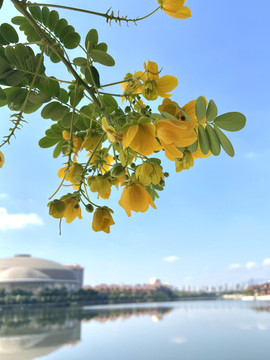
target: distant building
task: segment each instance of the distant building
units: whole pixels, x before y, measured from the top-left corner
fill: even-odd
[[[22,254],[20,255],[16,255],[11,258],[0,259],[0,289],[4,289],[8,292],[14,289],[19,289],[30,290],[34,292],[38,292],[45,289],[65,288],[70,291],[82,288],[83,284],[83,268],[78,265],[64,265],[48,260],[32,257],[29,255]]]

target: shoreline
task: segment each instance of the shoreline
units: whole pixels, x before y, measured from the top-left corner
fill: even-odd
[[[222,295],[222,299],[227,300],[233,300],[250,301],[270,301],[270,295],[251,295],[233,294]]]

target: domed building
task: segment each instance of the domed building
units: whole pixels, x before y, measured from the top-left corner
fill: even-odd
[[[20,289],[29,290],[36,292],[46,289],[65,288],[70,291],[82,288],[83,282],[83,268],[78,265],[64,265],[48,260],[32,257],[29,255],[22,254],[20,255],[16,255],[11,258],[0,259],[0,289],[4,289],[8,292],[14,289]]]

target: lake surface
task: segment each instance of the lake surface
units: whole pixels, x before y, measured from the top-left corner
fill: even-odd
[[[224,360],[264,360],[269,358],[270,350],[270,302],[251,302],[223,301],[194,301],[131,305],[98,306],[86,307],[82,309],[57,309],[0,311],[0,360],[30,360],[34,359],[51,360]]]

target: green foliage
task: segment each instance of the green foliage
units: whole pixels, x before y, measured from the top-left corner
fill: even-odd
[[[206,104],[205,100],[203,96],[201,96],[196,100],[195,107],[196,116],[198,120],[199,121],[203,121],[206,115]]]
[[[229,156],[233,157],[235,153],[234,154],[234,149],[230,141],[224,133],[215,125],[214,128],[222,146],[224,150]]]
[[[211,99],[209,102],[206,112],[206,118],[207,122],[213,122],[216,118],[218,114],[218,110],[216,105],[215,102]]]
[[[15,29],[11,25],[7,23],[4,23],[0,25],[0,31],[1,37],[5,38],[4,39],[8,44],[12,43],[16,43],[20,40],[19,39],[18,35]]]
[[[208,134],[204,127],[200,124],[199,123],[198,130],[198,139],[201,150],[204,155],[208,154],[210,147]]]
[[[221,149],[220,142],[219,138],[216,132],[213,128],[212,126],[207,124],[206,127],[206,131],[208,135],[209,141],[209,145],[211,153],[216,156],[220,154]]]
[[[228,131],[238,131],[245,127],[246,121],[246,117],[242,114],[238,112],[231,112],[223,114],[217,117],[214,122],[218,127]]]
[[[85,48],[87,51],[87,52],[92,49],[95,48],[98,43],[98,33],[96,29],[91,29],[87,34],[85,40]]]
[[[106,66],[113,66],[115,65],[115,61],[114,60],[110,55],[103,51],[98,49],[92,49],[91,51],[90,49],[88,53],[94,62],[97,62]]]

